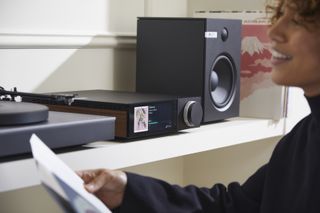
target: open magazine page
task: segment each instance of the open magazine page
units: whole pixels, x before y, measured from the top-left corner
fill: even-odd
[[[34,157],[41,181],[44,186],[50,194],[58,203],[62,207],[65,212],[92,213],[107,213],[112,212],[104,205],[105,204],[92,194],[86,191],[83,185],[83,180],[59,158],[34,134],[33,134],[30,140],[31,147],[33,156]]]

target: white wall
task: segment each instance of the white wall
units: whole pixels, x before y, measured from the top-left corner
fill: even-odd
[[[135,38],[127,35],[134,35],[136,28],[136,17],[145,15],[144,0],[131,1],[127,0],[96,0],[88,1],[70,0],[66,1],[62,0],[53,1],[47,0],[2,0],[0,4],[0,85],[8,89],[16,86],[21,91],[48,92],[69,90],[92,89],[109,89],[134,90],[135,62]]]
[[[21,91],[47,92],[72,90],[91,89],[113,89],[134,90],[135,68],[135,53],[134,49],[102,49],[10,49],[8,50],[0,49],[0,68],[1,72],[0,85],[8,89],[10,89],[15,86]]]
[[[304,93],[302,89],[295,87],[290,87],[289,89],[288,102],[288,107],[287,111],[288,117],[286,120],[286,124],[285,131],[288,132],[294,127],[296,123],[308,114],[310,113],[310,109],[307,101],[304,95]]]
[[[183,17],[187,15],[187,10],[188,6],[187,4],[187,0],[146,0],[145,3],[146,12],[145,14],[146,16],[161,17]]]
[[[136,0],[132,1],[128,0],[57,0],[53,1],[47,0],[2,0],[0,3],[0,33],[48,34],[78,34],[94,33],[98,34],[108,32],[135,32],[135,26],[136,16],[140,16],[144,15],[144,0]]]
[[[210,187],[216,183],[222,183],[226,185],[232,182],[237,182],[242,183],[259,168],[264,164],[268,162],[272,152],[280,137],[272,138],[256,141],[234,146],[205,152],[204,153],[191,155],[184,158],[184,184],[194,184],[200,186]],[[215,142],[213,138],[211,142]]]
[[[94,0],[90,1],[82,0],[58,0],[54,1],[46,0],[1,0],[0,5],[0,86],[10,89],[16,86],[20,91],[47,92],[88,89],[98,89],[135,90],[135,38],[137,17],[148,15],[153,16],[186,16],[186,0],[163,1],[149,0]]]

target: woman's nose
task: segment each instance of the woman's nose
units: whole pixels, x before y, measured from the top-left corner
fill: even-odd
[[[277,20],[269,27],[269,28],[267,32],[268,36],[269,37],[271,41],[278,42],[284,42],[286,39],[286,29],[281,18]]]

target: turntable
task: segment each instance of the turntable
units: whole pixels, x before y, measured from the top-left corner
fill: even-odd
[[[51,148],[63,148],[76,146],[96,141],[107,140],[114,139],[115,117],[96,115],[49,111],[48,107],[42,104],[22,102],[15,102],[17,92],[10,96],[11,91],[4,96],[5,90],[0,89],[0,157],[14,156],[20,154],[30,153],[31,149],[29,144],[29,140],[32,134],[34,133],[40,137]],[[64,97],[65,101],[71,97]]]
[[[1,101],[0,104],[0,126],[30,124],[44,121],[48,119],[48,107],[44,105],[32,103],[17,102],[9,101]]]

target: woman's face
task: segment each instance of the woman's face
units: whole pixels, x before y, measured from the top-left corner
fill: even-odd
[[[273,52],[272,63],[273,64],[272,79],[277,84],[288,86],[294,86],[301,87],[304,91],[306,96],[314,96],[320,94],[320,29],[313,29],[310,31],[303,25],[299,21],[295,15],[294,11],[286,7],[284,7],[282,16],[270,27],[268,34],[271,40]]]

